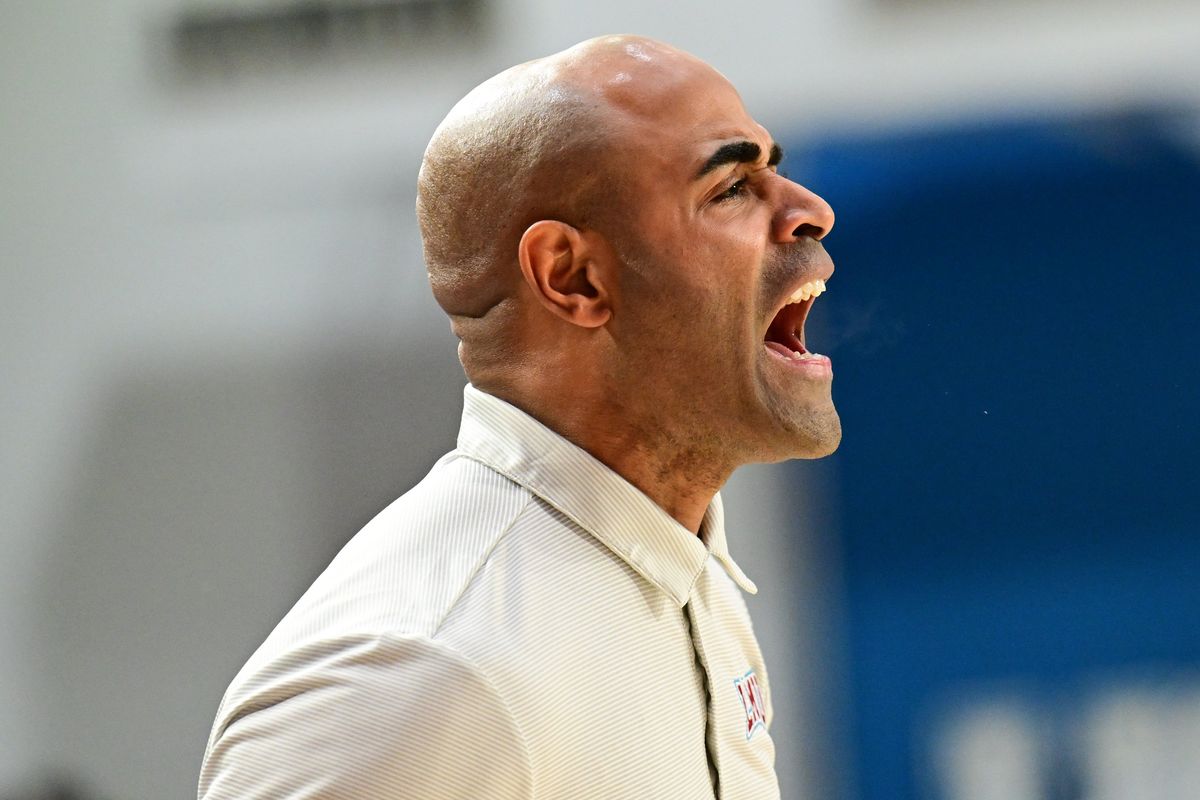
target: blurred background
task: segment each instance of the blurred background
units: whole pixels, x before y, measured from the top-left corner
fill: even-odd
[[[1009,0],[840,0],[579,4],[533,0],[114,0],[108,3],[0,2],[0,799],[143,800],[192,796],[208,731],[226,683],[342,544],[454,444],[463,380],[448,327],[427,290],[413,211],[419,155],[438,121],[466,90],[503,68],[604,32],[644,32],[694,52],[724,72],[788,152],[785,170],[831,202],[839,221],[827,243],[839,270],[810,320],[809,342],[834,358],[845,439],[837,455],[820,462],[743,469],[726,489],[732,551],[761,589],[750,606],[772,675],[783,797],[843,800],[1172,800],[1200,797],[1200,333],[1200,6],[1190,0]]]

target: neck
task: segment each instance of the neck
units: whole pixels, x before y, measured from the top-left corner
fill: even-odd
[[[542,386],[535,391],[522,392],[500,387],[480,387],[518,407],[593,456],[641,491],[684,527],[694,533],[698,533],[706,511],[714,496],[735,469],[703,448],[692,438],[672,430],[652,413],[639,414],[636,409],[613,402],[610,391],[581,391],[579,386],[550,388]]]

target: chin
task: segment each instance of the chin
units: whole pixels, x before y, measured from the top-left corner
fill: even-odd
[[[831,406],[821,411],[804,414],[785,423],[786,441],[783,452],[777,460],[800,459],[818,459],[829,455],[836,451],[841,441],[842,433],[840,418],[835,410]]]
[[[791,458],[806,459],[819,459],[830,455],[836,451],[840,443],[841,437],[840,432],[835,436],[804,448],[795,453]]]

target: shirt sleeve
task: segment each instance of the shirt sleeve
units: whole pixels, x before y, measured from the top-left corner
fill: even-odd
[[[198,792],[199,800],[253,800],[280,797],[329,800],[413,798],[448,800],[486,797],[501,800],[532,799],[532,778],[526,743],[510,711],[488,678],[470,661],[445,645],[428,639],[381,636],[321,642],[272,660],[227,697],[205,755]]]

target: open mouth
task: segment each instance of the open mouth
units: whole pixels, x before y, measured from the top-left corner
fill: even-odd
[[[788,301],[775,316],[768,329],[763,343],[766,347],[784,357],[796,360],[804,360],[824,357],[808,351],[805,346],[804,323],[816,297],[826,290],[824,279],[814,279],[801,286],[789,297]]]

